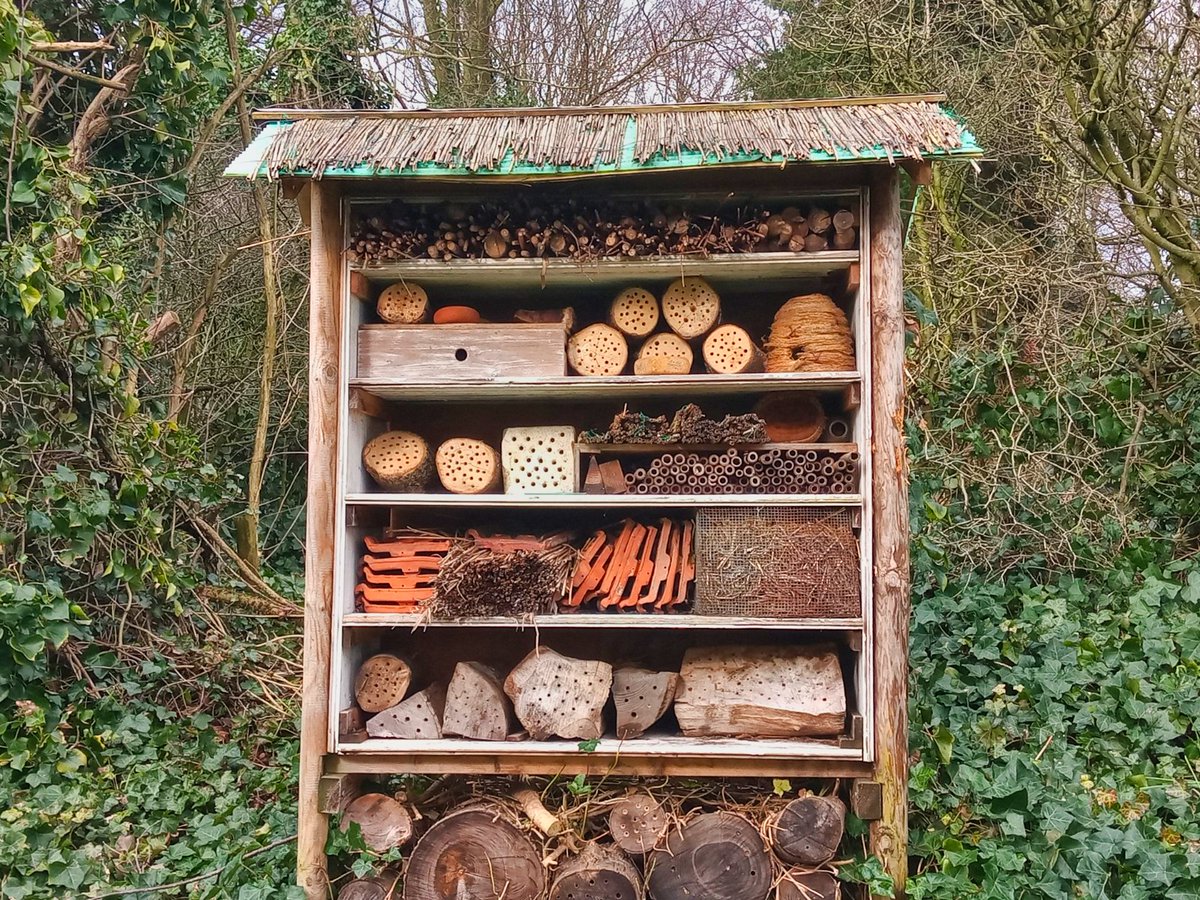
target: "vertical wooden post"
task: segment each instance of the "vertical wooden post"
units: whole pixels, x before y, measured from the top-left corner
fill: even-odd
[[[339,355],[341,310],[340,295],[341,226],[338,190],[331,182],[312,182],[311,217],[309,405],[309,434],[305,572],[305,594],[297,862],[298,880],[308,900],[325,900],[328,896],[327,861],[325,851],[328,823],[319,806],[319,790],[324,756],[327,751],[336,510]]]
[[[872,389],[874,561],[875,740],[876,776],[882,787],[882,817],[870,824],[871,846],[897,884],[897,897],[902,897],[907,873],[908,694],[907,690],[909,618],[910,614],[908,478],[904,431],[904,337],[901,217],[898,168],[878,166],[870,183],[870,293],[872,332]]]

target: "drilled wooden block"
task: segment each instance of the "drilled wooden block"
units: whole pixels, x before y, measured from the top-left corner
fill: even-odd
[[[358,333],[357,378],[378,381],[465,381],[516,378],[551,378],[566,374],[566,333],[561,323],[538,324],[363,325]]]
[[[555,493],[572,493],[576,488],[576,459],[573,447],[577,433],[572,426],[509,427],[504,431],[501,449],[505,493],[518,494]]]

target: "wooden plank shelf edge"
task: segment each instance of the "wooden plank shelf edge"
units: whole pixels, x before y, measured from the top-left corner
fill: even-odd
[[[702,616],[688,613],[664,614],[636,613],[566,613],[538,615],[527,620],[508,617],[484,617],[456,620],[431,619],[418,614],[370,613],[348,613],[343,615],[342,624],[347,627],[403,627],[415,629],[457,627],[505,627],[520,629],[599,627],[613,626],[623,628],[748,630],[815,631],[859,631],[864,625],[863,618],[799,618]]]
[[[570,493],[558,494],[489,494],[461,495],[434,493],[381,493],[348,493],[344,501],[349,505],[448,508],[504,507],[511,508],[629,508],[662,507],[688,508],[706,506],[725,506],[856,507],[862,504],[862,495],[858,493],[838,494],[727,494],[705,495],[597,494]]]

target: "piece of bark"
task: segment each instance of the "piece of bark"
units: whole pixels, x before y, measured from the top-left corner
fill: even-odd
[[[638,287],[630,287],[622,290],[612,301],[609,308],[608,323],[631,338],[643,338],[652,333],[660,318],[659,304],[655,295],[648,290]]]
[[[617,736],[622,739],[636,738],[642,734],[665,714],[673,702],[679,677],[675,672],[660,672],[633,666],[614,667],[612,692],[617,714]]]
[[[412,669],[407,661],[393,654],[381,653],[368,658],[359,668],[356,675],[354,689],[356,701],[365,712],[378,713],[401,702],[407,694],[412,678]]]
[[[601,737],[604,729],[602,712],[612,685],[612,667],[607,663],[595,660],[582,660],[564,656],[547,647],[538,647],[526,656],[511,672],[504,683],[504,691],[511,698],[517,719],[535,740],[544,740],[553,736],[569,739],[589,740]]]
[[[600,494],[605,493],[605,488],[602,477],[598,460],[596,456],[590,456],[583,485],[583,493]]]
[[[505,741],[512,730],[512,709],[497,674],[487,666],[476,662],[460,662],[455,667],[447,692],[442,725],[443,734],[480,740]]]
[[[621,464],[619,460],[613,459],[600,463],[599,470],[604,494],[623,494],[627,492],[627,486]]]
[[[609,829],[614,843],[628,853],[639,856],[655,849],[666,834],[671,820],[656,799],[646,793],[636,792],[623,797],[614,804],[608,819]]]
[[[727,324],[718,327],[708,334],[703,343],[702,353],[707,371],[716,374],[742,374],[762,372],[765,364],[765,356],[746,331],[737,325]]]
[[[435,462],[439,480],[445,489],[456,494],[476,494],[497,492],[501,487],[502,475],[501,457],[497,450],[484,441],[468,438],[451,438],[440,445],[437,451]]]
[[[839,848],[844,832],[846,808],[842,801],[832,796],[808,795],[794,799],[768,821],[767,828],[768,837],[775,855],[786,864],[814,867],[831,860]]]
[[[512,796],[524,813],[541,833],[547,837],[554,837],[562,832],[563,826],[559,819],[547,809],[536,792],[528,788],[520,788],[513,791]]]
[[[439,683],[434,683],[398,704],[382,711],[366,722],[366,730],[369,736],[375,738],[418,739],[440,739],[442,735],[442,719],[444,715],[446,687]]]
[[[339,900],[399,900],[401,888],[400,883],[401,875],[397,870],[389,869],[379,874],[356,879],[348,883],[340,889],[337,896]]]
[[[708,282],[701,278],[693,276],[676,280],[669,285],[662,298],[662,314],[667,325],[678,335],[688,341],[700,338],[713,328],[719,320],[721,307],[719,295]]]
[[[343,832],[348,831],[352,824],[358,824],[364,842],[368,848],[377,853],[384,853],[392,849],[404,846],[413,837],[413,819],[405,807],[392,797],[379,793],[369,793],[356,798],[347,805],[341,816],[340,827]]]
[[[382,321],[391,324],[417,324],[429,320],[430,305],[427,292],[417,284],[406,282],[400,282],[388,286],[380,293],[376,303],[377,312]]]
[[[566,332],[574,331],[575,323],[575,312],[571,306],[557,309],[546,309],[540,310],[520,309],[515,312],[513,317],[515,322],[530,324],[538,324],[561,323]]]
[[[350,273],[349,284],[351,296],[363,301],[370,301],[374,294],[373,289],[369,280],[364,274],[358,271],[352,270]]]
[[[830,643],[805,647],[775,646],[729,646],[689,649],[685,652],[674,709],[683,734],[690,737],[720,736],[763,737],[835,736],[844,730],[846,711],[845,687],[836,648]]]
[[[665,848],[650,853],[647,865],[649,893],[654,900],[765,900],[773,884],[773,867],[761,836],[753,824],[743,817],[731,812],[724,811],[699,815],[668,832]]]
[[[694,355],[689,343],[675,333],[660,333],[650,337],[641,345],[634,363],[634,375],[685,375],[690,373],[694,362]]]
[[[549,900],[642,900],[644,894],[641,875],[627,856],[618,848],[590,842],[584,845],[580,853],[561,865],[551,886],[548,896]]]
[[[628,362],[628,346],[624,335],[614,327],[600,322],[584,328],[569,337],[567,344],[567,359],[572,371],[581,376],[613,376],[621,374]]]
[[[776,891],[776,900],[840,900],[841,894],[839,881],[833,874],[823,871],[810,871],[799,869],[785,872],[778,884]]]
[[[531,841],[498,807],[487,805],[457,810],[442,817],[422,836],[411,853],[406,871],[403,895],[404,900],[541,900],[545,891],[545,879],[541,856]]]
[[[365,445],[362,455],[364,467],[370,477],[386,490],[396,492],[419,492],[427,487],[434,473],[433,457],[426,441],[412,432],[393,430],[375,437]]]

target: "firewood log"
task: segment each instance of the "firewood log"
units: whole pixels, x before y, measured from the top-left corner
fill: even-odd
[[[804,248],[805,252],[820,252],[828,249],[828,240],[824,235],[814,232],[810,232],[804,242]]]
[[[525,657],[511,672],[504,683],[504,691],[512,700],[517,718],[535,740],[544,740],[552,736],[585,740],[599,738],[604,730],[602,713],[612,684],[612,667],[607,663],[594,660],[581,660],[564,656],[547,647],[538,647]]]
[[[703,343],[702,353],[706,368],[710,373],[721,374],[744,374],[764,371],[765,356],[743,328],[727,323],[716,328],[708,334]]]
[[[379,874],[356,879],[348,883],[340,889],[337,896],[339,900],[398,900],[400,893],[400,872],[389,869]]]
[[[619,292],[610,305],[608,322],[628,337],[643,338],[650,334],[658,324],[660,315],[658,300],[651,291],[639,287],[629,287]]]
[[[632,666],[620,666],[613,669],[613,688],[612,692],[617,714],[617,736],[623,740],[638,737],[665,714],[673,702],[678,681],[678,674],[673,672],[659,672]]]
[[[387,286],[380,294],[377,301],[377,311],[379,316],[386,324],[414,324],[427,321],[430,314],[430,305],[428,296],[425,290],[415,283],[401,282]]]
[[[541,855],[530,840],[499,806],[488,804],[459,809],[439,818],[420,839],[411,853],[405,875],[403,900],[542,900],[546,887]]]
[[[478,494],[497,492],[501,486],[502,474],[501,458],[498,451],[483,441],[467,438],[451,438],[440,445],[436,454],[436,468],[442,486],[453,494]]]
[[[720,316],[720,298],[716,291],[702,277],[679,278],[669,285],[662,298],[662,314],[667,325],[684,340],[697,340],[716,326]]]
[[[345,833],[353,823],[358,825],[364,842],[368,848],[377,853],[384,853],[392,849],[404,846],[413,837],[413,819],[405,807],[392,797],[379,793],[369,793],[356,798],[348,804],[341,816],[340,828]]]
[[[811,233],[822,234],[830,229],[832,222],[831,214],[826,210],[818,207],[811,210],[807,218],[807,225]]]
[[[434,469],[432,455],[426,441],[418,435],[407,431],[389,431],[374,438],[364,446],[362,456],[364,467],[370,477],[386,490],[396,492],[419,492],[427,487],[433,475]]]
[[[780,860],[788,864],[813,867],[821,865],[834,857],[842,840],[847,810],[841,800],[832,796],[808,795],[794,799],[768,821],[766,831],[773,851]]]
[[[401,702],[378,713],[366,722],[366,731],[370,737],[379,738],[414,739],[442,739],[442,724],[447,690],[443,684],[434,683]]]
[[[776,890],[776,900],[840,900],[841,896],[840,884],[836,876],[826,871],[810,871],[802,869],[787,870],[780,880]]]
[[[455,667],[447,692],[442,725],[443,734],[480,740],[503,741],[510,735],[512,725],[512,707],[504,692],[498,675],[488,667],[476,662],[459,662]]]
[[[662,333],[651,336],[643,343],[634,362],[634,375],[685,375],[690,373],[694,359],[693,352],[687,341],[673,333]]]
[[[842,230],[834,230],[831,245],[836,250],[846,250],[853,249],[857,238],[857,234],[855,228],[850,228]]]
[[[858,224],[858,217],[856,213],[849,209],[840,209],[833,214],[832,223],[835,230],[847,230],[857,228]]]
[[[641,900],[644,895],[641,875],[627,856],[619,849],[610,845],[604,846],[593,842],[584,845],[579,854],[561,865],[551,886],[548,896],[549,900]]]
[[[647,864],[649,893],[653,900],[765,900],[773,884],[773,867],[760,834],[750,821],[732,812],[723,811],[696,816],[668,833],[665,848],[656,850],[649,856]]]
[[[370,301],[374,294],[372,286],[368,278],[360,272],[356,271],[351,271],[349,280],[350,294],[361,301]]]
[[[634,792],[616,802],[609,814],[608,824],[614,843],[629,854],[640,856],[655,849],[666,834],[671,820],[656,799],[646,793]]]
[[[614,327],[601,323],[596,323],[577,332],[569,338],[567,348],[568,363],[576,374],[584,376],[613,376],[621,374],[628,362],[628,347],[625,337]]]
[[[483,242],[483,249],[487,256],[492,259],[500,259],[508,257],[510,246],[508,240],[503,237],[499,231],[493,230],[488,233]]]
[[[369,657],[359,668],[356,675],[354,689],[356,701],[363,710],[369,713],[378,713],[400,703],[406,695],[412,679],[412,669],[408,662],[398,656],[386,652]]]

